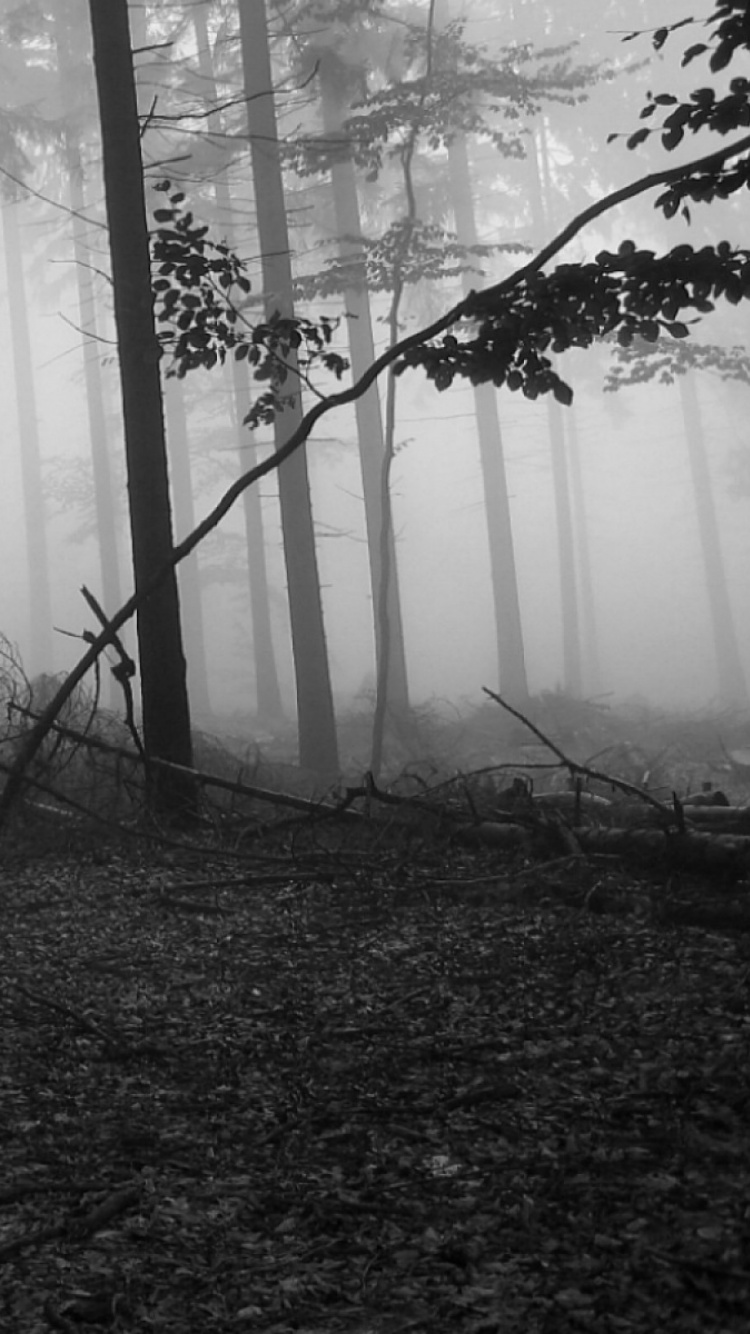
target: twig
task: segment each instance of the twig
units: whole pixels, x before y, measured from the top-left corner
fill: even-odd
[[[675,812],[643,789],[625,780],[614,777],[571,759],[548,737],[522,713],[489,688],[483,686],[483,692],[524,725],[537,737],[539,741],[554,753],[571,774],[578,774],[611,786],[636,797],[655,808],[670,824],[674,823]]]

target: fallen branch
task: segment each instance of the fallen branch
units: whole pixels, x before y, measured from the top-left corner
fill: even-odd
[[[529,729],[545,747],[555,754],[572,775],[582,776],[615,788],[637,798],[657,810],[670,823],[675,823],[675,811],[654,797],[644,789],[635,784],[612,776],[571,759],[548,737],[522,713],[506,701],[498,694],[487,687],[483,687],[483,692]]]

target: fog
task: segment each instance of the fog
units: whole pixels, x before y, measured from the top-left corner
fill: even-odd
[[[568,451],[577,450],[582,495],[570,489],[581,595],[583,534],[588,546],[593,603],[579,600],[584,697],[617,702],[639,697],[661,707],[690,710],[722,707],[708,593],[679,386],[652,384],[603,393],[609,350],[568,353],[564,373],[575,392],[573,408],[563,408]],[[90,453],[66,183],[51,156],[36,148],[20,200],[14,205],[22,234],[37,419],[44,480],[54,634],[50,659],[36,657],[30,623],[18,412],[5,277],[0,277],[0,402],[3,424],[3,485],[0,494],[0,632],[18,648],[27,674],[68,671],[84,649],[80,634],[94,628],[79,589],[103,596],[90,490]],[[391,496],[410,690],[413,702],[467,711],[482,702],[482,687],[500,688],[480,463],[471,386],[463,380],[441,394],[417,370],[400,376]],[[325,416],[307,446],[330,668],[337,706],[342,713],[363,703],[374,685],[373,612],[354,411],[343,409]],[[530,692],[565,689],[557,522],[546,397],[533,402],[503,389],[498,393]],[[592,198],[672,160],[656,146],[647,158],[605,138],[610,131],[632,132],[648,88],[699,87],[706,71],[679,69],[677,35],[647,77],[640,75],[624,107],[611,83],[592,85],[587,103],[550,114],[545,124],[555,195],[550,236]],[[750,470],[747,466],[749,389],[704,371],[694,376],[731,609],[745,673],[750,669],[748,593]],[[195,720],[217,730],[254,717],[256,711],[241,506],[237,507],[200,551],[211,710]],[[651,195],[614,211],[574,242],[563,258],[582,259],[629,236],[656,249],[742,234],[738,205],[717,203],[686,221],[657,222]],[[233,429],[226,415],[226,385],[220,370],[196,372],[185,381],[198,518],[205,514],[236,472]],[[117,367],[107,283],[97,277],[103,340],[85,344],[102,365],[120,521],[118,535],[123,593],[132,591]],[[272,623],[285,707],[294,710],[294,683],[276,477],[260,482],[266,528]],[[489,163],[487,144],[473,147],[478,230],[487,244],[513,237],[536,242],[531,217],[524,224],[516,197],[508,220],[499,214],[504,158]],[[412,331],[455,300],[456,284],[445,281],[409,296],[403,328]],[[742,341],[747,319],[741,308],[710,315],[693,337],[729,346]],[[602,171],[595,178],[589,159],[580,170],[571,148],[570,120],[576,116],[601,137]],[[471,8],[466,40],[496,40],[502,5]],[[102,217],[102,192],[95,135],[86,138],[91,176],[86,216]],[[589,58],[610,50],[622,57],[615,29],[628,30],[634,6],[623,3],[621,25],[609,20]],[[316,242],[312,219],[300,210],[304,225],[293,230],[293,250],[308,271]],[[519,259],[500,254],[484,261],[477,285],[507,273]],[[658,24],[679,17],[674,0],[654,1],[637,15]],[[29,102],[23,75],[4,82],[6,105],[16,108]],[[578,5],[582,59],[587,59],[591,6]],[[379,350],[386,346],[385,299],[378,296],[375,335]],[[303,113],[280,99],[279,115],[286,134]],[[96,265],[107,267],[105,234],[91,228]],[[516,5],[519,41],[533,6]],[[240,250],[258,271],[250,237],[244,232]],[[179,14],[180,5],[154,5],[164,22]],[[143,147],[152,161],[165,149],[156,136]],[[194,55],[187,38],[176,52],[184,66]],[[210,209],[186,187],[197,217]],[[438,177],[445,165],[435,152],[431,168]],[[56,114],[41,98],[42,115]],[[637,54],[651,54],[644,38]]]

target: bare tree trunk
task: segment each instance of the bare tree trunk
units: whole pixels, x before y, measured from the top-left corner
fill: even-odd
[[[91,253],[87,238],[85,180],[81,147],[75,118],[78,85],[70,47],[71,35],[61,12],[55,12],[55,38],[58,56],[58,69],[66,121],[64,128],[64,148],[68,173],[71,222],[80,329],[82,334],[82,355],[93,481],[97,544],[99,552],[103,606],[110,615],[123,602],[117,544],[117,518],[114,499],[104,398],[101,373],[96,300]],[[111,679],[105,687],[111,703],[114,683]]]
[[[582,691],[581,651],[572,520],[562,410],[557,402],[548,397],[547,407],[552,463],[554,496],[558,541],[563,660],[563,682],[565,690],[577,697]],[[530,199],[534,234],[541,243],[551,230],[549,176],[546,148],[545,128],[542,121],[537,137],[531,139],[529,149]]]
[[[19,202],[4,200],[2,206],[4,246],[19,434],[29,600],[30,650],[25,662],[29,675],[53,670],[52,620],[47,531],[36,401],[23,266],[23,256],[18,217]]]
[[[272,633],[262,506],[259,486],[251,486],[243,494],[243,509],[247,554],[255,675],[257,714],[267,727],[284,718],[284,710]],[[243,426],[243,418],[250,401],[249,379],[246,364],[235,361],[230,365],[233,397],[233,415],[239,474],[244,472],[257,463],[257,450],[251,434]]]
[[[353,380],[357,380],[375,359],[375,352],[369,298],[362,250],[356,239],[362,234],[355,175],[351,159],[347,157],[331,166],[331,179],[339,254],[351,264],[352,282],[344,295]],[[380,550],[384,519],[381,488],[384,447],[384,436],[379,389],[375,384],[354,403],[362,479],[373,608],[380,607],[384,573]],[[387,696],[389,709],[405,715],[409,708],[408,683],[394,534],[389,525],[387,563],[389,572],[386,591],[387,634],[389,650],[387,656]],[[341,135],[342,105],[336,94],[336,84],[331,76],[330,53],[320,52],[318,72],[324,128],[329,138]],[[382,628],[376,614],[374,620],[376,659],[378,665],[384,652]]]
[[[154,323],[148,230],[144,194],[138,117],[126,0],[89,0],[101,129],[125,434],[131,528],[136,592],[171,558],[173,543],[160,374],[160,350]],[[192,756],[190,720],[175,568],[138,609],[137,628],[141,678],[144,741],[147,755],[190,767]],[[186,799],[186,782],[163,770],[154,774],[154,797],[161,808],[174,809]]]
[[[577,427],[576,410],[573,406],[567,409],[564,420],[567,427],[567,457],[574,522],[574,530],[577,544],[582,628],[582,640],[585,647],[585,657],[583,671],[583,680],[589,694],[598,694],[602,688],[602,678],[598,636],[598,627],[592,573],[586,500]]]
[[[300,764],[328,776],[339,771],[338,750],[314,536],[305,450],[301,449],[279,467],[279,487],[297,692]],[[258,230],[267,316],[293,317],[291,262],[278,141],[264,0],[239,0],[240,33]],[[302,420],[301,392],[290,356],[289,405],[275,417],[274,428],[277,447],[286,440]]]
[[[511,517],[496,390],[491,384],[473,387],[489,549],[495,623],[500,690],[507,700],[519,707],[528,697],[528,689]],[[461,135],[450,144],[448,151],[452,201],[458,238],[463,246],[475,246],[478,241],[466,139]],[[471,286],[468,274],[463,274],[463,285],[466,294]]]
[[[747,685],[738,645],[728,589],[710,474],[706,455],[700,404],[694,375],[688,373],[678,378],[686,441],[705,576],[717,669],[719,694],[722,704],[745,708],[749,703]]]
[[[199,558],[199,552],[193,552],[178,568],[178,584],[182,614],[182,623],[187,659],[187,677],[191,708],[205,718],[211,713]],[[173,378],[164,380],[164,401],[166,413],[167,438],[177,541],[192,531],[196,523],[189,450],[189,436],[183,382]]]
[[[582,694],[582,670],[577,586],[576,581],[575,555],[563,413],[560,405],[548,396],[547,406],[556,515],[557,519],[558,559],[560,578],[563,661],[563,683],[565,691],[576,698]]]
[[[271,627],[263,516],[259,487],[247,488],[242,498],[246,537],[257,715],[268,725],[283,718],[284,712]],[[242,424],[250,403],[250,382],[246,363],[232,359],[231,364],[232,416],[240,474],[256,463],[257,453],[252,435]],[[198,51],[198,64],[203,84],[203,94],[214,105],[219,103],[205,9],[195,6],[191,14]],[[218,175],[213,183],[218,214],[226,219],[224,231],[227,242],[233,247],[232,200],[229,185],[224,176]],[[221,125],[221,114],[217,112],[208,118],[208,126]]]

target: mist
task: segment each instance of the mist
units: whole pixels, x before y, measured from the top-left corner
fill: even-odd
[[[686,406],[680,379],[604,389],[615,349],[608,343],[565,354],[562,373],[574,392],[573,406],[554,407],[562,421],[573,544],[580,682],[570,681],[564,653],[558,506],[553,469],[549,395],[532,401],[503,387],[497,394],[529,694],[560,692],[616,706],[635,700],[667,711],[746,708],[747,695],[725,688],[685,422],[696,423],[715,515],[728,605],[743,673],[750,667],[747,386],[709,367],[688,373],[699,415]],[[20,404],[7,264],[0,279],[4,484],[0,495],[1,633],[18,651],[27,677],[71,670],[93,627],[81,586],[105,603],[95,511],[84,359],[96,361],[101,381],[116,520],[116,543],[123,600],[133,589],[121,407],[93,83],[82,80],[66,109],[60,105],[55,40],[32,31],[7,52],[3,88],[6,113],[39,118],[50,138],[20,124],[26,167],[5,161],[4,237],[8,263],[8,212],[13,210],[20,234],[34,404]],[[651,141],[634,152],[607,135],[632,133],[649,90],[684,92],[700,80],[668,48],[656,57],[645,39],[623,46],[620,36],[634,24],[633,5],[570,4],[562,18],[551,6],[468,5],[462,39],[494,51],[504,39],[548,45],[571,40],[570,70],[602,64],[603,74],[571,85],[571,102],[543,99],[519,129],[523,156],[503,156],[485,132],[466,136],[478,238],[488,252],[469,261],[471,287],[497,282],[525,258],[498,248],[512,243],[537,249],[589,202],[646,173],[667,156]],[[484,702],[482,686],[503,692],[487,533],[487,496],[477,441],[475,391],[465,379],[440,393],[417,368],[398,376],[390,498],[410,703],[449,716],[469,714]],[[374,612],[355,412],[351,406],[325,415],[305,445],[330,674],[337,719],[372,707],[376,681]],[[215,196],[216,171],[224,170],[234,199],[233,242],[257,293],[263,285],[246,148],[219,163],[211,128],[197,119],[199,52],[187,5],[147,5],[149,40],[165,49],[135,59],[143,106],[156,96],[156,112],[142,142],[149,208],[159,207],[152,186],[166,174],[185,194],[191,211],[220,241],[227,233]],[[193,723],[204,730],[265,738],[279,721],[264,716],[257,696],[243,505],[239,501],[197,555],[208,694],[197,683],[190,624],[183,626]],[[218,365],[177,380],[186,410],[194,520],[202,519],[239,470],[227,375]],[[739,204],[719,201],[666,224],[648,195],[613,210],[575,238],[561,259],[580,262],[628,237],[653,248],[744,239]],[[295,716],[295,676],[276,473],[259,482],[270,623],[285,717]],[[335,237],[328,173],[311,176],[288,164],[285,168],[292,268],[297,279],[320,272]],[[21,413],[31,410],[37,429],[50,593],[50,626],[34,624]],[[85,169],[84,231],[96,300],[96,336],[78,303],[69,182],[53,133],[65,115],[76,117]],[[286,146],[320,131],[318,95],[278,42],[276,112]],[[445,146],[423,144],[415,157],[418,203],[425,220],[450,232],[455,226]],[[461,279],[449,270],[407,286],[399,319],[400,334],[412,333],[459,298]],[[404,205],[395,164],[386,155],[377,187],[357,168],[363,231],[374,238]],[[691,331],[691,338],[727,349],[745,340],[745,313],[720,304]],[[222,108],[237,87],[236,51],[207,7]],[[337,292],[298,303],[298,311],[337,319],[335,345],[348,358],[346,298]],[[376,353],[388,346],[389,291],[370,292]],[[669,21],[674,5],[656,0],[637,7],[638,28]],[[372,75],[374,85],[409,77],[404,54]],[[85,35],[87,7],[70,2],[64,20]],[[263,456],[273,441],[263,425],[246,439]],[[337,385],[322,371],[303,405]],[[344,52],[347,62],[376,58],[350,40]],[[535,215],[529,161],[534,159],[541,202]],[[122,707],[104,669],[105,703]],[[387,383],[382,375],[377,386],[385,419]],[[179,570],[184,621],[187,574]],[[426,21],[427,5],[414,5],[412,17]],[[185,537],[173,502],[175,538]],[[488,126],[498,129],[498,113],[487,109]]]

